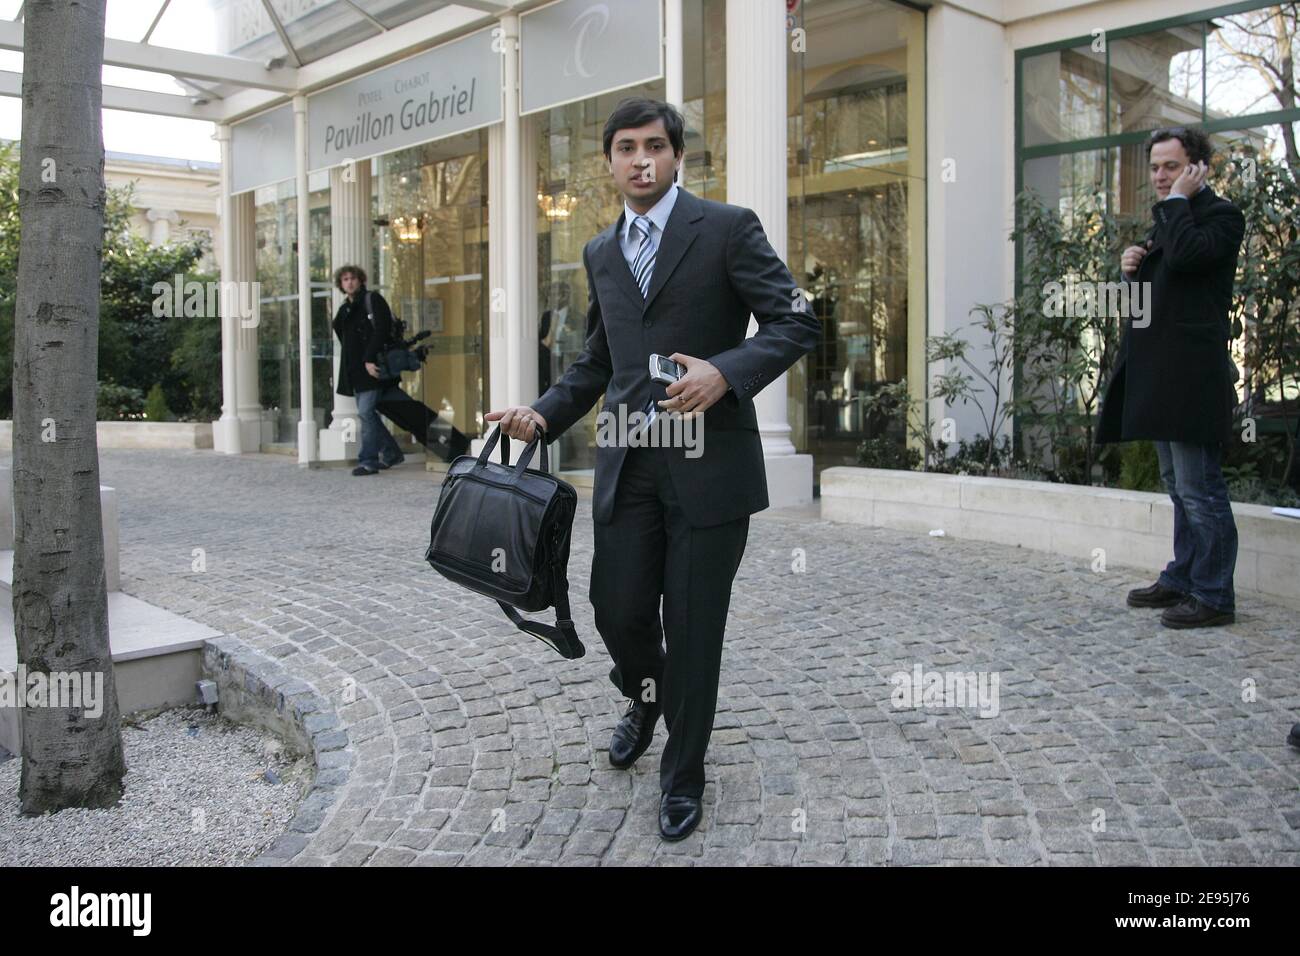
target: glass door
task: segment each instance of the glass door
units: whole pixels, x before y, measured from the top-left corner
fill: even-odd
[[[823,329],[818,347],[791,369],[789,379],[792,440],[798,450],[813,454],[815,477],[827,466],[858,464],[857,451],[865,440],[881,436],[887,426],[866,413],[866,403],[879,388],[907,378],[914,397],[924,386],[908,373],[924,338],[924,93],[924,13],[882,0],[868,0],[850,5],[833,0],[801,0],[791,18],[807,30],[807,51],[789,57],[789,263]],[[888,435],[901,445],[905,437],[899,430]]]
[[[487,132],[476,131],[380,157],[376,187],[379,236],[380,287],[395,312],[405,323],[407,337],[427,333],[419,345],[428,349],[421,371],[404,376],[402,387],[471,439],[483,434],[486,382],[485,344],[487,247],[486,200]]]

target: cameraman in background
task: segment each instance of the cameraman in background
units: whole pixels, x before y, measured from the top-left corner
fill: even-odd
[[[346,297],[334,318],[333,327],[342,347],[337,394],[355,397],[361,422],[361,443],[358,466],[352,471],[352,476],[368,476],[402,463],[404,456],[399,445],[382,421],[377,410],[379,401],[394,398],[400,399],[404,394],[393,379],[381,379],[377,364],[380,354],[388,345],[391,337],[392,317],[389,305],[380,293],[366,290],[366,272],[356,265],[344,265],[335,272],[335,285]]]

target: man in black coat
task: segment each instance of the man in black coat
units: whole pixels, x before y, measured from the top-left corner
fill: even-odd
[[[1163,480],[1174,505],[1174,557],[1154,585],[1129,592],[1127,604],[1137,607],[1163,607],[1162,623],[1175,629],[1230,624],[1235,618],[1234,573],[1238,539],[1221,465],[1235,399],[1227,343],[1231,336],[1228,316],[1238,255],[1245,229],[1242,211],[1205,185],[1212,146],[1203,131],[1181,127],[1154,131],[1147,145],[1151,181],[1160,200],[1153,206],[1154,224],[1143,244],[1128,247],[1121,256],[1124,280],[1147,284],[1147,314],[1124,328],[1119,358],[1102,400],[1097,442],[1153,440]]]
[[[585,350],[532,406],[516,406],[484,416],[515,438],[531,438],[535,422],[550,442],[581,419],[604,393],[603,413],[633,415],[655,402],[662,412],[703,416],[703,453],[677,446],[635,447],[630,434],[616,444],[598,440],[593,501],[595,550],[590,593],[598,629],[613,661],[610,679],[631,704],[613,734],[608,757],[614,767],[626,768],[648,748],[661,711],[669,733],[660,764],[660,831],[666,840],[682,839],[700,822],[705,781],[704,759],[715,715],[723,637],[732,583],[743,553],[751,514],[768,507],[765,467],[753,397],[818,344],[819,324],[751,209],[700,199],[676,185],[685,146],[683,117],[667,103],[638,98],[621,101],[604,127],[604,154],[625,202],[622,215],[583,249],[590,300]],[[668,386],[651,380],[647,361],[653,352],[685,365],[685,375]],[[754,337],[745,338],[751,312],[759,325]]]
[[[404,456],[400,447],[379,416],[377,406],[380,401],[406,398],[393,380],[380,380],[377,364],[379,353],[388,345],[391,334],[391,311],[383,295],[366,289],[366,273],[359,266],[345,265],[335,272],[335,284],[346,297],[333,320],[333,328],[342,345],[337,394],[356,396],[362,432],[358,466],[351,473],[355,476],[368,476],[402,463]]]

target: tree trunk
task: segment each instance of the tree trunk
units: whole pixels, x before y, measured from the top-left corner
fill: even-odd
[[[13,609],[19,659],[30,687],[34,674],[77,675],[85,695],[71,707],[66,695],[49,694],[44,705],[23,709],[20,799],[23,814],[38,814],[70,807],[110,807],[120,799],[125,768],[116,690],[110,654],[96,434],[97,362],[101,254],[105,200],[101,114],[105,0],[28,0],[25,9],[19,209],[21,230],[15,314],[13,456],[15,527]]]

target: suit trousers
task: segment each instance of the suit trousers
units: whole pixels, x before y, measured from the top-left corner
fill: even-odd
[[[734,577],[746,546],[749,516],[710,527],[690,527],[669,474],[666,448],[634,447],[628,449],[618,478],[612,522],[594,524],[594,551],[590,591],[596,626],[614,664],[609,678],[626,698],[660,702],[668,735],[659,767],[662,792],[702,798],[705,785],[704,761],[716,710],[723,637]]]

